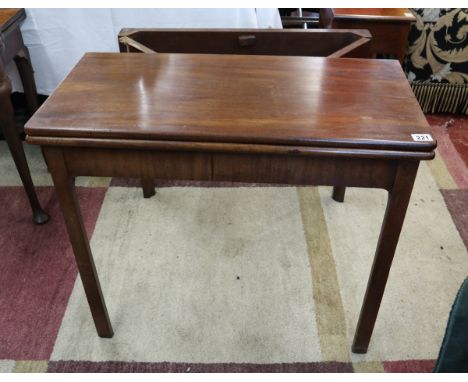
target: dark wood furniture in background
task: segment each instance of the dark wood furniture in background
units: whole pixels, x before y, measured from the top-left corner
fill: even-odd
[[[120,52],[167,53],[237,54],[248,55],[305,56],[369,58],[370,54],[371,36],[367,30],[297,30],[219,29],[122,29],[118,36]],[[154,196],[154,181],[149,179],[141,179],[144,197]],[[342,202],[344,197],[344,189],[338,187],[333,194],[334,199]]]
[[[370,53],[371,35],[367,30],[297,30],[253,29],[136,29],[127,28],[121,30],[118,36],[120,52],[171,53],[235,54],[289,56],[354,57],[368,58]]]
[[[283,28],[299,28],[303,29],[318,28],[320,27],[319,20],[319,8],[278,8]]]
[[[231,55],[87,53],[26,125],[27,142],[42,146],[46,155],[97,332],[102,337],[113,337],[113,331],[107,312],[75,191],[74,181],[77,176],[106,176],[214,181],[225,181],[303,185],[320,185],[382,188],[389,192],[388,204],[352,348],[354,352],[366,353],[382,298],[420,160],[433,159],[436,142],[414,140],[411,134],[428,134],[429,127],[400,66],[396,61],[382,60]]]
[[[416,19],[407,8],[322,8],[320,11],[320,24],[322,28],[347,29],[365,29],[369,30],[372,36],[371,52],[374,57],[379,54],[395,56],[401,63],[403,62],[408,44],[408,37],[411,25]]]
[[[28,108],[31,115],[37,110],[38,106],[36,88],[31,64],[27,47],[23,43],[20,27],[26,16],[24,9],[0,9],[0,126],[17,168],[29,200],[33,213],[33,221],[37,224],[42,224],[48,221],[48,216],[42,209],[38,200],[31,177],[24,151],[15,123],[14,110],[10,99],[11,89],[11,83],[5,73],[5,69],[8,63],[14,60],[18,69],[23,85]]]

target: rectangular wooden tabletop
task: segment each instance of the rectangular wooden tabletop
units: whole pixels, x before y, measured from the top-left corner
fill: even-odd
[[[380,150],[418,151],[433,151],[436,142],[415,142],[412,134],[429,134],[429,127],[399,63],[393,60],[349,59],[337,58],[186,54],[87,53],[26,125],[26,133],[32,137],[55,137],[140,140],[164,140],[192,142],[243,143],[308,146],[365,148]]]

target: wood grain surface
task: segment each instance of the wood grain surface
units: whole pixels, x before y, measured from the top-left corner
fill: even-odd
[[[398,62],[389,60],[343,59],[312,57],[287,57],[224,55],[89,53],[85,55],[64,81],[26,125],[27,135],[55,137],[192,141],[201,142],[273,144],[288,145],[390,149],[416,151],[432,151],[436,142],[414,142],[411,133],[429,133],[428,125]]]

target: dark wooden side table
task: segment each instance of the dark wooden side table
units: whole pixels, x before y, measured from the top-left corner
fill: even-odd
[[[374,57],[378,54],[393,55],[402,63],[408,46],[408,37],[411,25],[416,20],[408,8],[322,8],[320,11],[320,25],[325,28],[348,29],[368,29],[372,35],[371,52]]]
[[[18,69],[23,85],[29,111],[31,115],[37,110],[38,105],[36,88],[31,64],[27,47],[24,45],[21,33],[20,26],[26,17],[24,9],[0,9],[0,126],[13,158],[25,189],[33,212],[33,221],[37,224],[42,224],[48,221],[48,216],[42,209],[38,200],[31,177],[29,169],[22,144],[17,131],[14,116],[14,112],[10,97],[11,91],[11,83],[5,73],[5,69],[8,63],[14,60]]]
[[[86,55],[26,125],[27,142],[42,146],[46,155],[96,328],[100,337],[112,337],[113,333],[83,223],[74,185],[76,176],[107,176],[216,181],[383,188],[389,192],[388,204],[352,348],[354,352],[366,353],[377,315],[420,161],[433,159],[436,143],[428,133],[429,127],[398,62],[389,60],[345,59],[310,57],[285,57],[236,55],[93,53]]]

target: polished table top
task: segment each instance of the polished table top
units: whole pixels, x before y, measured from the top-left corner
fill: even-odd
[[[26,131],[29,136],[51,137],[161,140],[339,147],[366,148],[381,150],[432,151],[436,142],[415,142],[410,134],[429,133],[428,125],[398,62],[392,60],[224,55],[87,53],[26,125]]]

